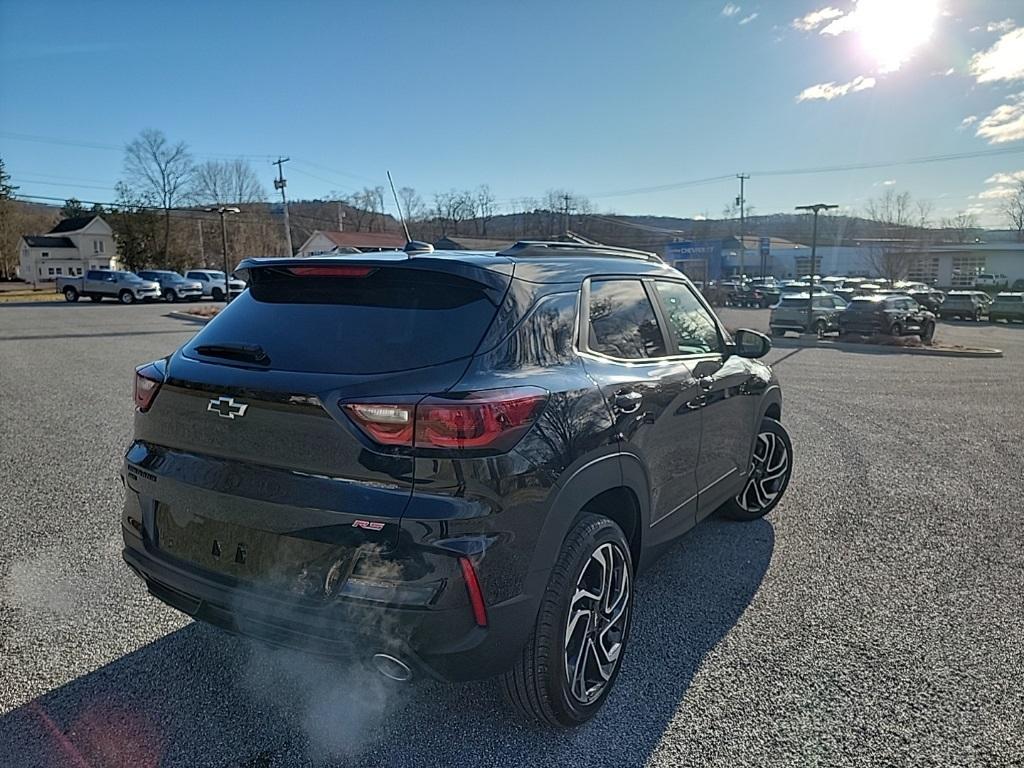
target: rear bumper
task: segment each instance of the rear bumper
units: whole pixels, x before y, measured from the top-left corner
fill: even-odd
[[[509,668],[533,629],[540,599],[523,594],[487,608],[488,627],[475,626],[470,612],[462,608],[438,609],[413,609],[342,599],[313,605],[217,578],[181,566],[149,551],[135,533],[125,528],[123,560],[145,583],[151,595],[194,618],[271,645],[332,657],[367,658],[380,651],[396,656],[422,675],[451,682],[490,678]]]

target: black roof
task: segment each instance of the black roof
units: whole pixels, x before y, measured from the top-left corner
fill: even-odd
[[[50,230],[50,234],[65,232],[72,232],[82,229],[98,217],[94,214],[92,215],[68,218],[64,219],[57,224],[54,228]]]
[[[76,248],[74,244],[69,238],[65,237],[33,236],[27,235],[22,239],[31,247],[68,248]]]
[[[451,270],[482,269],[507,275],[514,271],[515,278],[538,283],[578,283],[590,275],[598,274],[679,276],[677,272],[653,254],[612,247],[562,243],[557,244],[522,242],[501,252],[485,251],[453,251],[437,250],[420,254],[408,254],[402,251],[386,251],[374,253],[327,255],[311,257],[261,258],[244,259],[236,268],[236,272],[246,272],[251,269],[265,267],[336,264],[340,261],[355,263],[369,263],[385,261],[402,263],[410,261],[432,262],[432,268],[446,269],[445,264],[451,264]]]

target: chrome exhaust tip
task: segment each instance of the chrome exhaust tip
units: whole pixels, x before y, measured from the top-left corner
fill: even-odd
[[[412,670],[408,665],[399,659],[389,654],[383,653],[376,653],[372,658],[377,671],[384,676],[392,680],[400,682],[406,682],[412,679]]]

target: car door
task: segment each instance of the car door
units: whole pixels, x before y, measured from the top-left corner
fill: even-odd
[[[652,545],[669,540],[694,525],[697,506],[696,471],[700,448],[701,419],[700,392],[687,362],[669,356],[667,337],[652,300],[649,282],[633,277],[599,277],[585,281],[580,347],[587,373],[598,384],[615,419],[623,462],[637,456],[647,472],[650,492],[651,513],[646,541]]]
[[[760,380],[753,374],[750,362],[743,358],[726,355],[726,342],[731,340],[702,298],[685,281],[660,278],[654,281],[660,309],[679,352],[684,354],[701,393],[698,402],[701,413],[701,443],[697,466],[698,507],[697,520],[704,517],[741,489],[747,472],[755,424],[757,398],[750,396],[760,392]]]

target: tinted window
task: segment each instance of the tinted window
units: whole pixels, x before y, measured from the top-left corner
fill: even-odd
[[[720,351],[720,343],[716,322],[688,287],[681,283],[660,280],[655,283],[658,295],[666,317],[670,336],[680,354],[695,354],[716,352]]]
[[[590,325],[588,345],[592,351],[622,359],[639,359],[665,356],[666,352],[661,332],[652,306],[641,282],[637,280],[595,280],[590,285]]]
[[[799,297],[783,296],[780,302],[781,306],[788,308],[807,308],[809,299],[805,297]]]
[[[256,344],[264,349],[274,370],[364,374],[413,369],[441,363],[472,355],[493,318],[501,295],[469,279],[428,270],[379,268],[364,277],[296,276],[283,269],[261,269],[253,271],[249,289],[230,304],[190,342],[186,349],[191,357],[203,357],[193,351],[197,345]]]

